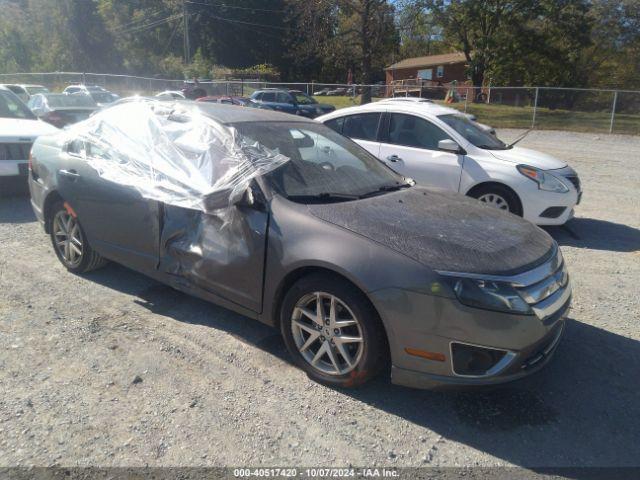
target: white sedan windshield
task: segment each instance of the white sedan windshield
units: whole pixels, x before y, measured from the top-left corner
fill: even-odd
[[[478,127],[475,123],[464,116],[457,114],[445,114],[437,117],[444,122],[476,147],[491,150],[501,150],[509,148],[506,144],[486,131]]]

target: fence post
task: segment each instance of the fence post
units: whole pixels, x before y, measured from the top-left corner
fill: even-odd
[[[464,109],[464,113],[468,112],[467,111],[467,107],[469,91],[469,87],[467,87],[466,90],[465,100]]]
[[[533,110],[532,123],[531,128],[533,129],[535,126],[537,107],[538,103],[539,87],[536,87],[535,90],[534,108]]]
[[[617,89],[614,93],[614,95],[612,107],[612,111],[610,125],[609,133],[612,134],[613,132],[615,113],[617,101],[618,92]]]

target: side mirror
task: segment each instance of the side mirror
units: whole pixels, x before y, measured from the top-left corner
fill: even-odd
[[[460,154],[464,154],[464,150],[453,140],[449,139],[445,139],[438,142],[438,149],[443,151]]]
[[[248,208],[260,211],[266,211],[266,201],[262,191],[254,179],[243,193],[242,195],[237,198],[232,200],[231,204],[234,206]]]

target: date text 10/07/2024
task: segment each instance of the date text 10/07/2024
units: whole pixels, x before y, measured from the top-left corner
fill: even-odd
[[[249,478],[253,477],[268,478],[363,478],[395,478],[399,477],[399,473],[396,469],[378,468],[308,468],[304,469],[288,468],[236,468],[233,472],[235,478]]]

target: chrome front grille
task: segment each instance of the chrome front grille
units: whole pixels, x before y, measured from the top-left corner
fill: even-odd
[[[565,263],[559,249],[557,249],[556,253],[550,261],[534,270],[521,277],[519,282],[512,283],[519,293],[522,298],[529,304],[536,315],[543,321],[551,317],[559,310],[565,306],[569,300],[571,295],[571,289],[569,283],[569,277]]]

